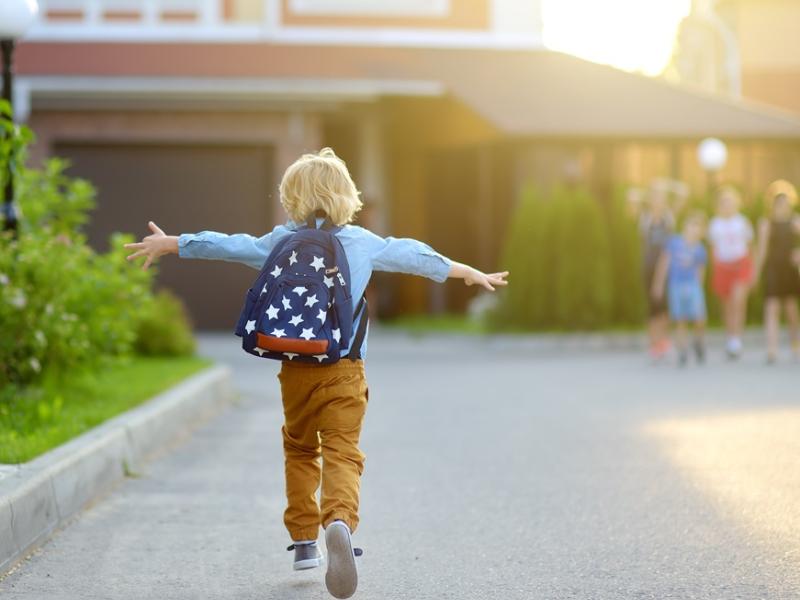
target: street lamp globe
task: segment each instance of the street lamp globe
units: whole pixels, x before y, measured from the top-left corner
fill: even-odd
[[[38,13],[38,4],[36,0],[0,0],[0,39],[5,40],[15,40],[21,38],[27,31],[33,23]]]
[[[708,172],[717,172],[723,169],[727,161],[728,155],[727,148],[724,142],[716,138],[706,138],[699,143],[697,150],[697,154],[698,160],[703,169]]]

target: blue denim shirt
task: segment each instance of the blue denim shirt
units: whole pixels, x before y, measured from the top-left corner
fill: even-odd
[[[336,234],[342,244],[350,266],[351,290],[354,308],[364,293],[373,271],[396,272],[422,276],[441,283],[447,279],[452,262],[423,243],[413,239],[383,238],[359,226],[346,225]],[[283,238],[297,229],[298,225],[290,221],[283,225],[276,226],[271,232],[259,237],[243,234],[229,235],[211,231],[180,235],[178,243],[180,257],[238,262],[260,270],[273,247]],[[366,337],[361,350],[362,357],[366,356],[367,344]],[[353,328],[353,336],[357,330],[357,321]]]

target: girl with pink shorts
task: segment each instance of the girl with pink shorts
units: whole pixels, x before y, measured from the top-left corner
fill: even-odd
[[[709,234],[713,257],[712,289],[722,302],[724,319],[727,336],[726,353],[730,359],[738,359],[742,350],[741,338],[745,320],[748,294],[753,282],[754,269],[751,248],[754,235],[752,226],[748,219],[739,212],[740,196],[737,190],[730,186],[724,186],[717,192],[717,215],[710,221]]]

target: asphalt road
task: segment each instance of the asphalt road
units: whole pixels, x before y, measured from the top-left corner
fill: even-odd
[[[354,539],[364,549],[358,598],[382,600],[405,599],[761,599],[800,599],[800,365],[788,362],[769,368],[755,352],[736,365],[726,364],[715,354],[704,368],[652,367],[635,353],[564,352],[464,338],[411,339],[377,335],[371,341],[368,371],[372,391],[362,445],[369,458],[363,482],[362,524]],[[164,455],[85,512],[0,583],[3,600],[184,599],[327,599],[321,570],[293,573],[282,523],[283,473],[279,431],[281,416],[274,365],[242,354],[232,336],[203,338],[203,352],[234,364],[242,401]]]

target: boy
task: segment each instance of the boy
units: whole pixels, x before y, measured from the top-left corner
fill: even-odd
[[[368,399],[368,390],[362,359],[348,360],[348,350],[342,350],[340,362],[321,365],[284,361],[279,375],[285,420],[282,430],[284,444],[287,505],[283,520],[294,543],[288,548],[295,551],[294,569],[299,570],[318,566],[324,561],[316,543],[319,526],[324,527],[329,555],[326,584],[331,594],[338,598],[347,598],[355,594],[357,573],[354,556],[361,553],[352,547],[350,535],[358,525],[359,487],[365,457],[357,446]],[[177,254],[183,258],[199,258],[241,262],[259,270],[274,246],[314,215],[319,226],[325,217],[342,228],[336,235],[343,246],[350,268],[351,287],[354,311],[364,292],[373,271],[399,272],[423,276],[438,282],[451,278],[463,279],[467,285],[479,285],[491,291],[506,284],[507,272],[487,274],[442,256],[423,243],[409,239],[382,238],[363,228],[349,224],[362,206],[357,189],[343,161],[328,147],[315,154],[305,154],[287,169],[280,184],[280,200],[289,218],[288,223],[259,238],[244,234],[227,235],[208,231],[169,237],[152,222],[148,224],[153,234],[127,247],[136,250],[128,259],[145,256],[144,269],[162,254]],[[366,355],[365,339],[360,349],[360,358]],[[315,498],[321,482],[321,503]],[[358,329],[354,322],[351,345]]]
[[[703,363],[705,356],[705,351],[703,338],[706,315],[706,308],[703,284],[707,259],[707,252],[702,242],[705,226],[705,215],[700,212],[694,212],[687,217],[682,234],[671,237],[660,256],[652,291],[653,298],[663,298],[665,283],[667,283],[669,312],[671,320],[677,324],[677,344],[679,365],[684,367],[688,360],[688,340],[687,327],[690,322],[694,325],[695,333],[694,349],[698,362]]]

